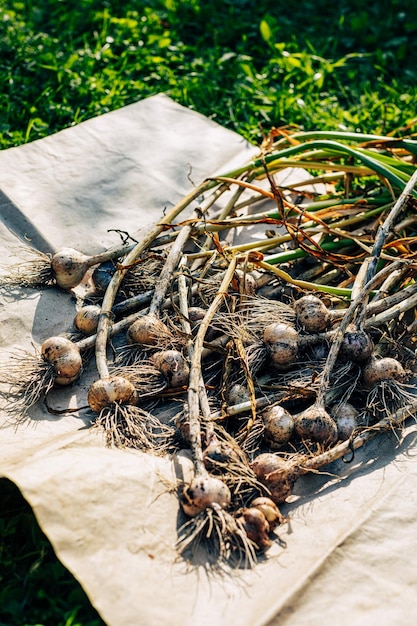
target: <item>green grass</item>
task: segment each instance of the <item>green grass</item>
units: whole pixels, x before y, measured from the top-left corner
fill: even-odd
[[[5,479],[0,479],[0,486],[0,626],[102,626],[103,622],[96,612],[90,605],[87,597],[79,584],[57,559],[49,542],[39,527],[31,509],[14,484]]]
[[[198,0],[125,1],[71,0],[0,0],[0,148],[35,139],[158,92],[165,92],[177,101],[197,110],[255,142],[272,126],[295,124],[307,129],[346,129],[385,134],[412,123],[416,115],[414,103],[417,93],[417,49],[414,43],[417,31],[417,6],[413,0],[385,0],[372,4],[357,0],[342,0],[334,4],[324,0],[302,0],[296,3],[277,0],[213,0],[209,3]]]
[[[414,0],[381,0],[373,3],[357,0],[300,0],[293,2],[278,0],[183,0],[123,1],[109,0],[0,0],[0,149],[31,141],[159,92],[165,92],[176,101],[198,111],[256,143],[273,127],[294,125],[306,130],[344,130],[383,134],[416,133],[417,67],[417,5]],[[58,560],[25,501],[7,480],[0,481],[1,518],[0,563],[0,625],[97,626],[102,623],[79,586]]]

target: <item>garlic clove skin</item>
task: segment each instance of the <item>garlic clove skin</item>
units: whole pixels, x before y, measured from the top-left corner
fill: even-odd
[[[76,250],[71,248],[63,248],[53,255],[51,262],[51,266],[57,285],[63,289],[68,290],[78,285],[83,279],[90,266],[89,262],[90,258]]]
[[[123,377],[119,376],[115,376],[109,378],[96,380],[90,387],[88,394],[88,403],[93,412],[99,413],[104,408],[116,402],[118,403],[135,405],[138,399],[136,391],[132,383]]]
[[[225,483],[219,479],[209,476],[195,477],[188,486],[186,486],[181,496],[180,501],[182,507],[185,513],[190,517],[194,517],[206,509],[219,507],[223,509],[227,509],[231,502],[231,492]]]

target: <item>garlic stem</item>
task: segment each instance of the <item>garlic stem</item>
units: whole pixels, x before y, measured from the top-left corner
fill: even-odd
[[[417,400],[399,409],[394,413],[388,415],[372,426],[365,429],[354,437],[339,444],[319,455],[313,457],[303,462],[302,467],[307,471],[315,470],[342,457],[347,453],[363,446],[368,441],[376,436],[383,430],[389,428],[398,427],[406,420],[413,415],[417,413]]]
[[[117,292],[129,265],[130,265],[150,246],[158,235],[163,232],[164,228],[168,225],[190,204],[207,189],[212,185],[212,181],[206,180],[197,187],[178,202],[175,206],[160,222],[155,225],[145,234],[143,238],[124,259],[124,265],[127,267],[118,271],[113,276],[105,293],[102,304],[97,331],[96,346],[96,363],[100,378],[106,378],[110,375],[107,363],[106,353],[112,318],[111,312]]]
[[[200,402],[201,366],[201,355],[205,336],[208,328],[217,310],[222,303],[235,271],[237,263],[236,257],[232,257],[227,270],[225,273],[217,295],[215,296],[199,326],[197,334],[194,341],[194,345],[190,368],[190,374],[188,392],[188,403],[190,430],[195,429],[197,440],[202,441],[197,432],[200,428],[199,416]],[[200,444],[200,449],[196,451],[195,467],[196,473],[204,467],[202,451]]]
[[[393,206],[384,222],[380,227],[376,235],[366,277],[366,282],[370,281],[374,274],[381,254],[384,243],[388,235],[389,231],[393,228],[395,221],[407,203],[417,182],[417,169],[410,178]]]
[[[399,261],[381,269],[362,289],[359,293],[356,299],[352,301],[345,313],[339,327],[336,331],[326,362],[323,372],[322,380],[317,397],[317,402],[318,406],[324,406],[327,389],[332,371],[347,328],[354,318],[358,310],[362,305],[371,290],[373,289],[393,271],[394,271],[403,264]]]
[[[171,247],[164,265],[156,284],[154,294],[149,309],[149,315],[159,315],[168,287],[172,280],[173,275],[176,269],[184,247],[192,232],[193,228],[193,224],[182,227],[177,237]],[[195,214],[194,219],[198,220],[200,218]]]
[[[188,336],[187,348],[189,361],[192,362],[194,353],[194,348],[192,338],[192,330],[189,321],[187,290],[186,279],[183,273],[180,273],[178,279],[179,308],[182,315],[181,321],[184,333]],[[199,419],[194,419],[192,424],[189,416],[189,435],[194,464],[195,476],[208,474],[204,464],[203,456],[201,427]],[[203,416],[206,420],[210,420],[211,414],[204,383],[202,376],[200,376],[198,391],[199,395],[199,400]],[[186,267],[186,257],[183,258],[180,264],[180,269]]]

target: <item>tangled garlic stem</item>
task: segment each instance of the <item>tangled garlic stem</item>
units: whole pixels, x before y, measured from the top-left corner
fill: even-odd
[[[368,284],[374,275],[377,265],[385,240],[395,221],[407,202],[409,197],[417,183],[417,171],[415,171],[408,181],[400,195],[390,210],[388,215],[384,222],[380,226],[377,233],[372,250],[372,255],[369,260],[366,275],[366,281]],[[393,270],[393,263],[391,266],[391,273]]]
[[[199,185],[189,194],[182,199],[173,209],[146,233],[142,239],[124,259],[124,267],[115,273],[110,282],[104,296],[97,330],[96,347],[96,362],[98,371],[101,378],[107,378],[109,374],[106,355],[106,351],[110,330],[112,315],[112,309],[116,295],[124,276],[128,269],[128,266],[135,262],[144,251],[151,245],[154,240],[164,229],[166,225],[171,223],[188,205],[208,188],[213,185],[211,181],[205,181]]]
[[[200,401],[199,403],[200,391],[199,389],[201,380],[201,355],[206,332],[217,310],[220,306],[234,273],[237,262],[237,258],[233,257],[225,274],[218,293],[207,310],[205,317],[202,321],[194,341],[193,352],[190,367],[190,372],[188,392],[188,402],[190,429],[190,435],[196,476],[201,472],[205,472],[203,459],[199,413]]]
[[[325,396],[328,389],[331,374],[334,366],[347,329],[352,322],[358,310],[362,313],[365,309],[365,304],[368,296],[371,290],[382,281],[393,271],[402,266],[401,262],[395,262],[383,268],[367,283],[363,287],[347,309],[339,326],[334,335],[332,343],[322,375],[322,380],[317,397],[316,405],[324,409],[325,405]]]
[[[210,477],[206,469],[202,443],[202,437],[198,404],[209,427],[211,413],[201,372],[193,377],[193,385],[197,385],[197,403],[190,412],[187,437],[190,442],[193,458],[195,475],[189,486],[186,486],[180,499],[183,510],[190,518],[179,530],[178,552],[185,556],[188,552],[193,557],[202,544],[205,548],[205,558],[208,556],[215,567],[230,561],[231,554],[235,555],[237,562],[252,566],[256,563],[256,554],[253,545],[241,524],[226,510],[231,503],[232,495],[227,485],[221,480]],[[189,319],[186,278],[181,272],[178,279],[180,310],[182,314],[182,323],[184,334],[189,337],[187,344],[189,360],[201,366],[202,341],[211,321],[210,317],[201,319],[203,328],[199,327],[200,338],[196,348],[200,350],[200,360],[195,355],[191,327]],[[201,485],[208,488],[209,498],[201,493]],[[186,261],[184,257],[180,265],[185,267]],[[215,309],[209,315],[214,315]]]
[[[414,401],[385,417],[375,424],[368,428],[364,428],[361,432],[317,455],[295,455],[287,459],[274,453],[264,453],[257,456],[251,464],[252,468],[260,481],[268,487],[271,499],[277,504],[283,503],[292,493],[295,483],[301,476],[310,472],[316,472],[324,466],[341,458],[364,445],[370,440],[386,430],[400,427],[403,422],[417,413],[417,400]]]
[[[127,340],[129,344],[138,344],[146,347],[153,346],[167,347],[172,342],[174,338],[168,327],[160,320],[160,315],[165,295],[181,257],[183,248],[191,234],[193,226],[190,224],[182,228],[171,247],[158,280],[150,305],[148,314],[136,320],[128,330],[127,335]],[[195,213],[195,220],[199,219]]]
[[[367,442],[386,430],[400,427],[406,420],[417,413],[417,400],[414,401],[383,418],[378,422],[368,428],[364,428],[360,433],[320,454],[302,461],[302,467],[305,473],[309,471],[315,471],[328,464],[363,446]]]
[[[204,463],[201,427],[199,418],[201,397],[200,385],[202,381],[201,370],[201,355],[205,334],[216,311],[221,304],[225,293],[234,273],[237,261],[233,258],[225,275],[218,294],[214,299],[207,311],[206,315],[199,328],[193,347],[189,344],[190,354],[192,354],[188,392],[188,407],[189,437],[194,467],[194,477],[190,485],[185,487],[181,499],[181,504],[184,510],[188,515],[195,516],[207,509],[219,507],[225,509],[229,506],[231,499],[230,489],[220,480],[209,476]],[[210,496],[208,499],[203,495],[210,486]]]
[[[357,296],[348,308],[334,337],[323,371],[320,385],[314,405],[310,407],[295,417],[295,429],[299,437],[321,442],[327,445],[333,445],[338,439],[337,425],[328,413],[326,409],[326,394],[329,387],[331,375],[338,355],[346,336],[346,332],[351,326],[352,321],[359,310],[359,320],[365,308],[364,304],[371,290],[389,274],[393,271],[393,266],[401,264],[394,264],[384,268],[360,290]],[[359,341],[354,344],[354,354],[359,362],[369,351],[369,343]]]
[[[190,236],[193,228],[193,223],[187,226],[183,226],[177,237],[171,247],[163,268],[160,274],[149,309],[149,314],[156,316],[160,314],[162,306],[168,287],[172,280],[173,275],[177,267],[182,254],[183,248]],[[194,213],[194,219],[198,221],[199,217]]]

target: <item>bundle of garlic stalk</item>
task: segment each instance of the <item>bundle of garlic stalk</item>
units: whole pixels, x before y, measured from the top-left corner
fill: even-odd
[[[33,251],[32,258],[8,269],[0,282],[11,294],[18,288],[54,286],[70,291],[91,272],[95,289],[75,315],[73,334],[49,338],[32,354],[25,351],[7,356],[3,364],[1,393],[8,411],[19,421],[30,418],[31,406],[45,398],[53,386],[75,385],[94,349],[97,377],[89,389],[88,402],[94,424],[104,432],[107,445],[128,446],[159,454],[172,454],[185,447],[193,462],[193,477],[179,488],[180,523],[178,549],[183,556],[191,559],[196,546],[203,547],[210,565],[252,566],[270,545],[275,528],[286,520],[277,507],[285,504],[298,477],[319,469],[387,429],[396,428],[417,409],[413,388],[415,308],[417,304],[414,256],[415,234],[413,217],[416,141],[347,134],[298,133],[270,142],[259,158],[236,171],[203,182],[133,245],[125,243],[99,255],[82,255],[66,249],[50,256]],[[278,188],[273,174],[288,166],[319,173],[295,184],[291,191]],[[305,198],[303,187],[319,181],[332,182],[328,197]],[[234,245],[235,232],[267,226],[265,236]],[[271,210],[253,212],[255,206],[266,198],[275,204]],[[169,422],[159,419],[165,408],[180,416]],[[215,202],[229,195],[222,209],[215,215]],[[194,214],[183,219],[183,210],[194,207]],[[118,342],[114,361],[110,339]]]

